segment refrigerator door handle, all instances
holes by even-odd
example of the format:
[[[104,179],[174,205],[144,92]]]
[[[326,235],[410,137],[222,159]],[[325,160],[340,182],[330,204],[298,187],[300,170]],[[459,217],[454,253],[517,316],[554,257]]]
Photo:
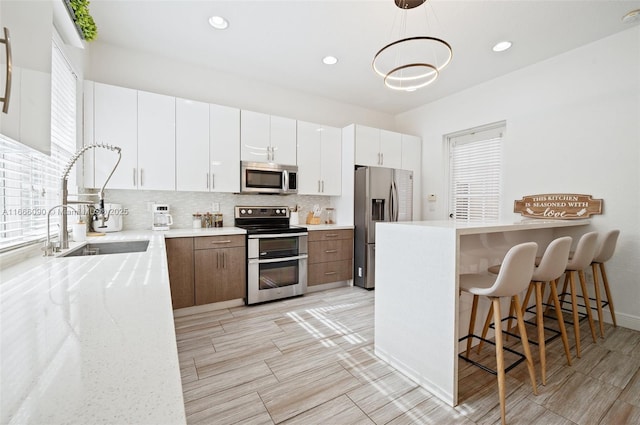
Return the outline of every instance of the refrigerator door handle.
[[[396,221],[395,216],[395,198],[393,181],[392,181],[389,188],[389,221],[391,222]]]

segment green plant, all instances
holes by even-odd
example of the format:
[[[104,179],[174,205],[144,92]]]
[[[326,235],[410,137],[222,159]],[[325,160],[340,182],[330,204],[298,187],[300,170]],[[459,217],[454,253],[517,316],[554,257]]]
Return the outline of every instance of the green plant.
[[[89,6],[90,2],[87,0],[68,0],[75,15],[75,22],[80,29],[85,40],[90,41],[94,40],[97,36],[97,27],[89,11]]]

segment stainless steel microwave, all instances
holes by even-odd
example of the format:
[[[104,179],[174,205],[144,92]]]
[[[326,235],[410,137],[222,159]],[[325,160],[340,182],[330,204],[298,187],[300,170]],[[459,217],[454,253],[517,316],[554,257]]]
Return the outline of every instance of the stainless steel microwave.
[[[267,163],[241,161],[241,193],[287,194],[295,194],[298,192],[297,187],[297,179],[298,167],[296,166]]]

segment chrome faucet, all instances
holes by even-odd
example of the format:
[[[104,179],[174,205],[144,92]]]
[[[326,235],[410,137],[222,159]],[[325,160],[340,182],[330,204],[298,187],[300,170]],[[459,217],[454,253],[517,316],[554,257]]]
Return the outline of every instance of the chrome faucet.
[[[68,205],[61,204],[53,207],[48,210],[47,217],[47,239],[43,247],[41,248],[44,252],[43,256],[51,256],[61,248],[62,233],[66,233],[66,228],[59,228],[59,241],[57,246],[51,241],[50,232],[50,215],[53,210],[57,208],[63,207],[62,215],[66,215],[66,208],[70,208],[78,214],[78,211],[74,208]]]
[[[60,220],[60,248],[65,249],[69,248],[67,228],[67,220],[66,209],[69,204],[78,204],[91,205],[92,203],[84,201],[68,201],[68,193],[67,186],[69,174],[73,166],[84,153],[90,149],[95,148],[101,148],[114,151],[118,154],[118,158],[113,168],[104,183],[98,194],[99,198],[99,206],[93,214],[94,218],[102,220],[102,227],[104,227],[104,222],[108,220],[109,214],[105,212],[104,203],[104,190],[108,182],[112,176],[121,159],[121,148],[116,146],[104,144],[91,144],[83,147],[76,152],[69,160],[63,172],[61,182],[61,204],[53,208],[62,207],[63,209]],[[49,222],[46,229],[49,234]],[[48,237],[47,244],[50,242]]]

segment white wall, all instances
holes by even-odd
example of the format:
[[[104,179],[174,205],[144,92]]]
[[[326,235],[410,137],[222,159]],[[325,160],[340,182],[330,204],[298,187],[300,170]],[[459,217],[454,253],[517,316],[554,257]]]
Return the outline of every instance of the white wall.
[[[443,154],[443,135],[465,129],[502,120],[506,121],[503,189],[504,201],[502,211],[504,218],[519,219],[513,212],[513,201],[524,195],[561,192],[591,194],[595,197],[604,199],[604,214],[592,218],[592,227],[598,230],[617,228],[622,229],[615,256],[607,266],[619,324],[640,330],[640,206],[640,26],[630,29],[413,110],[395,117],[400,131],[421,135],[423,142],[423,219],[439,219],[447,217],[446,184],[445,174],[447,161]],[[425,201],[428,193],[438,194],[438,200],[434,203]]]
[[[135,51],[99,42],[91,42],[87,58],[85,78],[99,82],[206,102],[219,104],[333,126],[340,128],[352,123],[358,123],[393,130],[395,123],[392,115],[286,89],[205,68],[172,61],[159,56]]]

